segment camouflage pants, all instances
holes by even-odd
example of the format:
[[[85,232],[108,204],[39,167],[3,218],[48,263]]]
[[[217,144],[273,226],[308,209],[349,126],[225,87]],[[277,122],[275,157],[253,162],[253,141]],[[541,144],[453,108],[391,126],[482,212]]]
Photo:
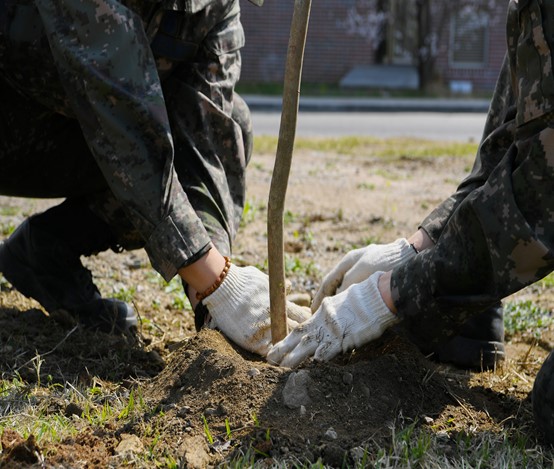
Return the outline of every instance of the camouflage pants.
[[[151,104],[155,98],[148,98],[152,118],[162,117],[154,126],[147,120],[128,126],[125,121],[116,122],[132,139],[121,144],[125,157],[114,163],[112,157],[98,150],[97,125],[87,132],[89,108],[78,109],[82,98],[65,94],[67,83],[74,80],[71,69],[56,68],[35,2],[0,0],[0,194],[27,197],[87,197],[93,211],[105,220],[116,234],[120,245],[127,249],[146,247],[153,264],[167,280],[171,278],[179,267],[193,261],[207,249],[206,239],[211,240],[223,254],[229,254],[243,210],[245,189],[245,169],[251,150],[251,126],[248,106],[233,90],[240,73],[240,50],[244,42],[238,14],[238,0],[220,0],[193,15],[177,11],[161,10],[150,50],[141,60],[146,62],[152,53],[162,81],[164,109],[159,111]],[[130,89],[122,93],[123,99],[135,91],[133,80],[153,75],[144,71],[128,79]],[[164,138],[164,111],[170,131],[169,140]],[[146,150],[134,151],[139,140],[146,143]],[[139,43],[134,42],[128,47],[142,55]],[[183,245],[174,249],[180,256],[171,256],[170,244]],[[128,13],[125,7],[120,7],[118,19]],[[144,157],[149,153],[157,153],[151,162]],[[98,88],[99,96],[110,95]],[[164,154],[168,155],[166,161],[159,161]],[[167,226],[167,211],[172,218]],[[104,99],[122,99],[118,95]]]
[[[427,346],[441,342],[454,335],[466,320],[507,296],[544,277],[554,269],[554,193],[551,188],[554,178],[554,80],[551,51],[554,44],[554,4],[531,0],[526,2],[511,1],[508,16],[508,52],[492,101],[484,133],[471,174],[462,183],[456,192],[425,219],[421,226],[436,243],[434,247],[419,254],[412,260],[394,270],[391,283],[395,303],[399,315],[418,341]]]

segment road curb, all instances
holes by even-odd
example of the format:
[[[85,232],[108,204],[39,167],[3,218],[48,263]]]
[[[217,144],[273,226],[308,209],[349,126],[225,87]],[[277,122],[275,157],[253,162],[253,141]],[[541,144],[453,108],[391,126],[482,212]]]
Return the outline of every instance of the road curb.
[[[474,113],[487,113],[489,106],[489,100],[467,99],[421,99],[417,98],[411,99],[381,98],[335,98],[301,97],[299,104],[300,111],[307,112],[434,112],[457,113],[463,112]],[[280,112],[282,101],[281,97],[251,95],[242,95],[252,111]]]

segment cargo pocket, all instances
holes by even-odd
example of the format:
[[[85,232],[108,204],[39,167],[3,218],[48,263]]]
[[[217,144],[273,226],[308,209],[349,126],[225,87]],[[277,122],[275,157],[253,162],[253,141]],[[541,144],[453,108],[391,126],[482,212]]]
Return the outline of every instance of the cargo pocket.
[[[550,45],[554,39],[554,8],[551,2],[543,2],[539,0],[530,0],[517,5],[517,20],[515,17],[516,11],[512,10],[513,17],[509,18],[508,33],[518,31],[518,37],[508,37],[508,44],[517,45],[512,57],[512,67],[515,67],[515,75],[517,91],[517,114],[516,121],[519,126],[544,115],[554,109],[554,81],[551,50]],[[518,21],[519,25],[515,26],[514,21]]]

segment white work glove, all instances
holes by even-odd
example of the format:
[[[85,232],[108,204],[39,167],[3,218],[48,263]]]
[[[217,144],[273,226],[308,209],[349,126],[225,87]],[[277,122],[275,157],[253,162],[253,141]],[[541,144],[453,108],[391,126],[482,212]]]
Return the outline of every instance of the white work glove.
[[[206,306],[211,317],[208,327],[218,329],[236,344],[249,351],[265,357],[271,344],[270,300],[269,295],[269,279],[266,274],[254,267],[239,267],[231,264],[228,273],[220,286],[211,294],[203,299],[202,303]],[[308,319],[311,315],[310,309],[287,301],[286,304],[287,322],[289,330]]]
[[[398,317],[390,311],[384,302],[378,289],[378,281],[383,272],[376,272],[364,281],[353,285],[341,293],[324,299],[321,306],[313,316],[295,329],[284,339],[273,346],[267,356],[267,362],[287,367],[295,367],[313,354],[315,360],[322,361],[329,361],[341,352],[345,352],[379,338],[387,328],[399,322]]]
[[[405,238],[401,238],[389,244],[373,244],[348,252],[343,258],[324,278],[319,288],[314,297],[312,304],[312,311],[316,311],[325,297],[332,296],[345,290],[350,286],[364,280],[377,271],[389,271],[416,255],[416,251]]]

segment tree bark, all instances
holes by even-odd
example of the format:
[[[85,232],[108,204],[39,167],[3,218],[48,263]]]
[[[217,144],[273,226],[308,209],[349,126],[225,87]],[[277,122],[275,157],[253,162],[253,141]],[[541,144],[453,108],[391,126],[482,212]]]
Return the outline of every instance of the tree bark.
[[[283,339],[287,334],[286,299],[284,261],[283,221],[284,205],[291,164],[296,131],[296,125],[298,112],[302,69],[304,52],[311,5],[311,0],[295,0],[285,71],[282,110],[278,143],[276,156],[269,194],[268,209],[268,258],[270,293],[270,307],[272,342],[275,343]]]

